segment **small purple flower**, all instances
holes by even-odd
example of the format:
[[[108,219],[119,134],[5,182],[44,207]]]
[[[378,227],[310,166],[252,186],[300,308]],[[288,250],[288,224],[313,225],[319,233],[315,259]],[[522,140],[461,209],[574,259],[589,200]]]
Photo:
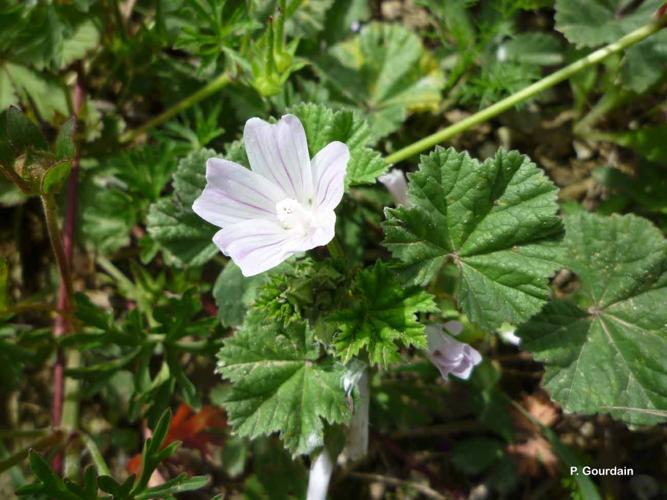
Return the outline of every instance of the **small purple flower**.
[[[474,367],[481,362],[482,358],[479,352],[468,344],[459,341],[455,339],[444,330],[447,329],[456,336],[462,330],[456,327],[457,332],[449,325],[456,322],[449,322],[445,325],[439,324],[427,325],[426,330],[428,338],[428,349],[427,356],[431,361],[439,370],[443,378],[447,381],[449,373],[461,379],[468,379],[470,376]]]
[[[407,180],[403,171],[395,168],[389,171],[388,173],[378,177],[379,182],[385,186],[394,200],[395,205],[402,205],[407,206],[409,202],[407,194],[408,190]]]
[[[285,115],[274,125],[257,118],[248,119],[244,129],[244,143],[251,170],[228,160],[216,158],[209,159],[206,168],[206,187],[193,205],[193,209],[201,218],[221,228],[213,237],[213,243],[239,266],[244,276],[253,276],[278,265],[294,254],[327,244],[333,239],[336,219],[334,210],[342,198],[349,151],[345,143],[334,141],[322,148],[311,160],[304,129],[298,118],[292,115]]]

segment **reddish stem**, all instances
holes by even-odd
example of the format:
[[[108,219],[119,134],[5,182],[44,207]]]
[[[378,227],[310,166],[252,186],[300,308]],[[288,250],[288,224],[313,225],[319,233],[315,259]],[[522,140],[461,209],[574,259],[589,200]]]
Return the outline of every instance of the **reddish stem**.
[[[70,273],[73,253],[73,245],[76,213],[77,207],[78,181],[80,158],[80,150],[76,136],[79,115],[85,98],[82,82],[82,77],[79,72],[75,86],[73,101],[73,116],[75,121],[72,132],[76,147],[76,151],[67,185],[67,194],[64,224],[62,235],[64,252]],[[60,428],[62,421],[64,394],[64,376],[65,362],[62,350],[58,348],[53,375],[52,428]],[[55,338],[59,337],[71,331],[71,298],[68,293],[65,281],[61,279],[59,289],[57,308],[63,312],[56,317],[53,331]],[[59,474],[62,470],[62,453],[57,453],[53,460],[53,469]]]

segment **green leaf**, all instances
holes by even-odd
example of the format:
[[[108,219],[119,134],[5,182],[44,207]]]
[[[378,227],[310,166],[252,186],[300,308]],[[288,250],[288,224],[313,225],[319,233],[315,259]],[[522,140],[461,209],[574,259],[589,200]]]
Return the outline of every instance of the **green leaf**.
[[[15,156],[19,156],[29,149],[40,151],[44,151],[48,150],[48,145],[44,136],[38,126],[31,120],[18,108],[14,107],[10,107],[7,111],[6,117],[7,123],[6,128],[8,141],[14,152]]]
[[[537,66],[510,61],[494,61],[483,66],[479,75],[472,78],[470,82],[461,88],[461,101],[467,103],[473,103],[481,108],[490,105],[507,96],[519,91],[539,79],[540,74]]]
[[[188,477],[186,473],[181,473],[176,477],[167,481],[163,484],[146,489],[143,493],[138,494],[133,498],[136,500],[146,500],[168,498],[173,498],[172,495],[179,493],[201,489],[209,483],[210,479],[208,476],[198,476]]]
[[[204,149],[192,153],[180,161],[173,178],[174,191],[170,196],[162,198],[151,205],[147,219],[147,229],[151,236],[173,260],[177,266],[195,266],[202,265],[217,253],[217,249],[212,242],[212,238],[217,229],[203,220],[192,211],[192,205],[194,201],[201,193],[205,185],[205,166],[208,159],[216,155],[215,151],[208,149]]]
[[[323,443],[323,421],[331,423],[343,423],[351,417],[342,385],[343,368],[333,363],[331,359],[321,359],[320,348],[310,328],[304,323],[292,324],[288,327],[282,328],[275,323],[266,323],[262,315],[250,313],[247,317],[243,327],[235,336],[226,341],[218,356],[218,371],[233,383],[232,389],[224,404],[235,432],[240,436],[254,437],[279,432],[286,448],[294,454],[308,453]]]
[[[333,0],[308,0],[310,1],[287,2],[285,32],[290,35],[296,37],[313,38],[316,34],[324,29],[324,24],[327,12],[334,2]],[[255,0],[256,10],[254,13],[256,19],[263,22],[268,16],[275,13],[279,3],[277,0]]]
[[[131,497],[129,495],[132,488],[132,483],[134,479],[134,475],[132,475],[122,484],[119,483],[111,477],[105,475],[98,478],[97,482],[100,489],[105,492],[113,495],[113,499],[123,500]]]
[[[629,89],[639,93],[644,92],[652,86],[665,79],[665,74],[664,69],[667,64],[667,32],[664,30],[655,34],[649,38],[630,48],[626,53],[621,70],[621,81]]]
[[[111,314],[95,304],[83,293],[75,293],[74,298],[76,317],[87,325],[92,326],[100,330],[105,332],[114,328],[114,321]]]
[[[12,17],[3,12],[3,30],[2,51],[5,58],[33,66],[40,70],[44,69],[59,70],[85,55],[87,51],[97,44],[99,36],[96,26],[89,13],[90,4],[89,0],[78,0],[73,2],[55,4],[48,2],[38,2],[30,5],[26,4]]]
[[[348,106],[365,110],[369,116],[372,129],[377,137],[383,137],[395,131],[411,111],[436,110],[441,100],[440,92],[444,84],[444,78],[435,60],[423,47],[418,36],[398,24],[371,23],[363,28],[360,34],[331,48],[329,52],[316,59],[315,66],[320,75],[338,96],[336,100]]]
[[[251,493],[255,496],[247,496],[248,500],[269,498],[279,500],[306,499],[308,476],[308,472],[302,460],[293,460],[288,451],[281,447],[277,440],[269,438],[263,438],[252,441],[252,470],[254,474],[245,481],[244,488],[257,489]],[[250,487],[249,480],[254,484]],[[289,481],[284,480],[289,477]],[[225,450],[227,445],[226,441]]]
[[[231,57],[240,57],[235,51],[240,42],[241,36],[250,32],[260,24],[248,18],[249,5],[239,4],[222,0],[211,0],[207,2],[200,2],[196,0],[188,0],[178,7],[178,13],[183,24],[174,43],[174,48],[188,51],[202,61],[200,72],[207,70],[220,71],[219,64],[224,56]]]
[[[38,479],[37,483],[24,486],[15,491],[18,496],[32,496],[39,495],[66,500],[89,500],[91,497],[83,497],[74,493],[62,479],[57,475],[53,471],[47,462],[37,453],[31,450],[29,456],[29,460],[32,471]]]
[[[13,105],[19,105],[18,98],[12,80],[4,67],[0,66],[0,111],[8,108]]]
[[[161,144],[147,145],[121,152],[118,156],[109,161],[110,166],[113,170],[114,176],[127,185],[127,190],[135,200],[136,205],[145,200],[152,202],[160,198],[161,193],[165,186],[171,179],[177,165],[176,147],[170,139]],[[191,152],[187,149],[186,153]]]
[[[607,214],[629,211],[631,209],[637,215],[644,213],[667,213],[667,177],[664,169],[660,169],[657,165],[646,162],[641,162],[634,173],[630,175],[617,168],[611,167],[599,167],[593,171],[593,179],[610,193],[598,208],[598,213]]]
[[[330,142],[339,141],[346,143],[350,151],[350,159],[345,180],[347,186],[374,183],[378,176],[384,173],[389,167],[379,153],[368,147],[375,142],[368,124],[352,111],[344,110],[333,110],[323,105],[311,103],[304,103],[292,107],[287,110],[300,118],[306,132],[311,157]]]
[[[18,388],[24,380],[23,375],[24,370],[30,366],[37,356],[32,351],[18,345],[14,339],[16,337],[15,326],[8,325],[0,330],[0,385],[8,391]]]
[[[69,116],[68,100],[65,87],[59,82],[45,75],[38,73],[23,65],[11,62],[0,64],[0,105],[6,106],[19,104],[19,99],[24,102],[32,102],[40,116],[45,120],[50,121],[58,114],[64,116]]]
[[[61,127],[58,133],[55,144],[55,155],[57,160],[72,159],[75,155],[75,147],[73,135],[76,125],[76,121],[74,117],[72,117],[65,122]]]
[[[63,67],[75,61],[84,57],[88,51],[96,47],[99,41],[99,33],[93,20],[86,20],[77,26],[72,33],[71,36],[64,40],[55,61],[58,67]]]
[[[667,136],[667,125],[659,125],[643,127],[635,130],[626,130],[622,132],[606,134],[608,139],[618,144],[632,149],[650,161],[659,164],[667,164],[667,151],[664,146]]]
[[[173,498],[174,494],[186,491],[193,491],[198,490],[207,485],[210,480],[209,476],[198,476],[188,477],[185,472],[158,486],[154,486],[139,494],[134,497],[137,500],[149,500],[153,498]]]
[[[218,309],[218,316],[224,326],[228,327],[241,325],[248,308],[254,303],[260,288],[268,279],[270,273],[263,273],[259,275],[248,278],[244,277],[238,267],[230,260],[218,277],[213,288],[213,293]]]
[[[106,254],[111,253],[130,243],[130,232],[138,220],[138,215],[131,198],[128,194],[118,189],[114,189],[110,186],[97,184],[95,178],[91,176],[86,176],[81,188],[81,208],[79,212],[81,219],[80,227],[86,240],[94,246],[97,251]]]
[[[306,319],[316,326],[316,334],[319,340],[327,342],[333,333],[332,329],[322,322],[318,322],[319,318],[338,307],[341,296],[346,292],[345,277],[330,261],[316,261],[306,258],[292,263],[285,263],[274,269],[260,289],[252,308],[261,311],[267,321],[277,321],[287,324],[291,322],[299,322]]]
[[[130,232],[135,224],[139,223],[151,203],[159,200],[162,191],[171,178],[177,162],[172,141],[157,145],[145,145],[122,152],[109,160],[95,170],[86,170],[86,175],[82,183],[82,224],[85,236],[103,253],[108,254],[128,244],[130,240]]]
[[[344,39],[349,33],[349,29],[356,24],[358,26],[367,21],[370,17],[370,6],[366,0],[336,0],[327,13],[325,30],[322,32],[321,36],[326,39],[327,44],[332,45]]]
[[[425,348],[427,343],[424,327],[417,319],[417,314],[438,311],[432,296],[418,287],[405,287],[382,261],[378,261],[373,267],[362,271],[358,274],[353,285],[349,307],[333,315],[332,319],[337,323],[340,332],[335,339],[335,348],[345,364],[362,350],[367,352],[371,364],[380,364],[385,366],[400,359],[399,352],[399,345]]]
[[[452,149],[437,148],[432,154],[422,157],[418,171],[410,176],[409,189],[410,206],[386,210],[385,244],[409,272],[415,273],[417,283],[425,284],[432,280],[446,263],[454,263],[458,269],[460,282],[458,298],[468,318],[485,328],[494,328],[505,322],[518,324],[538,312],[549,297],[548,279],[558,267],[555,237],[559,235],[561,227],[556,200],[557,189],[527,157],[515,152],[499,151],[496,156],[482,163]]]
[[[62,161],[55,164],[47,170],[42,179],[42,185],[41,187],[42,193],[49,194],[58,191],[68,177],[72,167],[72,163],[69,161]]]
[[[610,43],[651,21],[655,13],[662,4],[662,0],[648,0],[640,2],[629,2],[625,0],[588,0],[584,2],[577,0],[556,0],[556,29],[564,34],[567,39],[579,47],[592,47],[606,43]]]
[[[544,385],[551,395],[566,411],[586,413],[606,412],[631,424],[651,424],[665,419],[651,411],[667,409],[667,369],[664,362],[664,354],[667,350],[667,311],[664,306],[667,301],[667,243],[659,230],[646,220],[632,215],[606,217],[583,213],[566,217],[566,237],[564,241],[564,262],[578,277],[581,283],[577,302],[557,301],[546,306],[542,312],[518,330],[526,349],[532,352],[536,360],[545,363]]]
[[[453,464],[467,474],[471,475],[480,474],[504,456],[506,445],[503,441],[495,438],[480,436],[465,439],[457,442],[451,451],[451,460]]]
[[[153,472],[160,462],[169,455],[165,453],[169,448],[163,448],[163,444],[168,432],[171,419],[171,410],[166,410],[160,417],[154,428],[152,436],[145,441],[142,453],[141,475],[137,477],[131,492],[132,495],[143,492],[147,485]]]
[[[345,180],[347,186],[351,186],[365,184],[371,184],[375,182],[377,178],[388,170],[388,165],[377,151],[367,148],[363,148],[352,155],[348,164],[348,168]]]
[[[518,33],[509,41],[501,45],[498,51],[498,59],[502,61],[510,61],[524,64],[542,66],[550,66],[562,64],[564,58],[560,40],[553,34],[541,32]]]
[[[141,347],[136,347],[128,353],[124,355],[115,357],[111,360],[76,368],[68,368],[66,371],[66,375],[73,378],[100,377],[110,378],[110,375],[122,369],[134,360],[141,352]]]

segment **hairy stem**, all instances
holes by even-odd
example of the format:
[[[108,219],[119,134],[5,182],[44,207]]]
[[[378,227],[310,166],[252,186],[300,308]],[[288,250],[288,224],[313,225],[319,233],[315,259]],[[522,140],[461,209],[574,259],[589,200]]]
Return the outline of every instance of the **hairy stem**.
[[[335,465],[335,456],[334,458],[325,446],[318,455],[314,459],[310,468],[308,485],[307,490],[307,500],[326,500],[330,481]]]
[[[11,167],[0,164],[0,171],[9,181],[13,183],[25,194],[30,194],[31,190],[27,183],[14,171]]]
[[[273,74],[276,70],[275,57],[275,47],[274,49],[275,36],[273,23],[273,19],[269,16],[268,25],[267,41],[266,54],[266,64],[269,74]]]
[[[72,137],[77,145],[67,186],[67,196],[63,235],[62,240],[58,228],[55,204],[52,195],[43,195],[42,197],[49,236],[60,272],[60,284],[57,308],[60,312],[57,317],[54,326],[54,336],[59,337],[68,333],[72,330],[71,320],[73,289],[70,265],[73,254],[74,224],[77,206],[78,182],[80,151],[76,137]],[[66,355],[58,347],[53,379],[52,427],[57,428],[63,427],[71,432],[76,428],[78,420],[78,400],[79,382],[75,380],[65,380],[64,375],[65,365],[69,368],[76,368],[80,362],[80,352],[73,350],[68,351]],[[75,121],[72,133],[76,135],[78,117],[84,102],[82,75],[79,73],[74,91],[73,114]],[[66,470],[74,476],[78,470],[78,457],[69,454],[66,458]],[[62,470],[62,454],[54,456],[53,466],[57,473]]]
[[[370,401],[369,372],[370,368],[366,367],[357,384],[359,394],[359,398],[356,405],[349,425],[344,453],[349,460],[356,461],[360,459],[366,455],[368,451],[369,431],[369,413]]]
[[[73,288],[71,275],[70,273],[68,260],[65,253],[57,218],[57,209],[54,198],[51,194],[41,195],[41,199],[46,221],[47,230],[51,246],[55,256],[59,271],[61,280],[61,284],[65,289],[64,300],[67,301],[73,294]],[[67,307],[58,308],[66,311],[70,304],[66,304]]]
[[[119,139],[120,143],[125,143],[133,141],[148,130],[164,123],[179,113],[191,107],[223,88],[230,83],[231,79],[230,75],[225,72],[220,75],[200,89],[194,93],[175,104],[157,116],[149,120],[138,128],[130,130],[122,134]]]
[[[387,163],[396,163],[409,158],[457,135],[475,126],[485,122],[563,81],[568,79],[577,73],[599,63],[611,55],[622,51],[638,43],[659,31],[667,24],[667,18],[661,18],[645,25],[624,36],[615,42],[605,46],[549,75],[533,84],[490,106],[464,119],[395,152],[386,157]]]
[[[282,53],[284,50],[285,35],[284,34],[284,26],[286,18],[287,10],[286,4],[286,0],[279,0],[278,5],[278,16],[275,29],[275,48],[277,52]]]

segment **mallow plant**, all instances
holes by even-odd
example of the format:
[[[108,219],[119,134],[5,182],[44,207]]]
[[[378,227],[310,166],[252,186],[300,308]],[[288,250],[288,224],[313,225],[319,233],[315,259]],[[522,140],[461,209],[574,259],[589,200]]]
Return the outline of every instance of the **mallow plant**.
[[[572,452],[554,431],[501,390],[497,345],[509,345],[515,359],[535,364],[546,414],[598,415],[634,430],[667,420],[667,239],[652,220],[608,206],[594,213],[567,202],[544,167],[540,148],[526,149],[537,159],[510,148],[455,149],[442,144],[567,81],[579,113],[598,82],[609,91],[574,128],[581,158],[588,158],[584,136],[630,147],[655,164],[664,160],[664,127],[603,134],[593,128],[605,113],[665,81],[646,53],[664,62],[665,6],[660,2],[555,1],[555,24],[569,41],[593,52],[564,55],[558,40],[543,33],[513,34],[509,24],[529,2],[502,2],[475,11],[477,2],[414,2],[429,11],[426,41],[443,46],[431,53],[418,35],[396,23],[372,21],[361,2],[236,2],[191,0],[185,10],[164,1],[155,9],[131,2],[58,2],[8,8],[0,65],[0,171],[12,185],[9,194],[44,212],[44,232],[54,258],[57,301],[13,300],[9,265],[0,258],[0,382],[13,392],[32,367],[52,365],[51,408],[45,429],[0,430],[0,437],[20,442],[11,451],[0,441],[0,472],[12,469],[17,495],[79,500],[173,498],[223,479],[253,497],[287,498],[296,491],[311,500],[325,500],[336,477],[379,478],[353,470],[370,456],[380,420],[412,422],[405,414],[443,413],[443,394],[469,394],[475,421],[461,429],[490,431],[447,449],[452,463],[471,477],[491,469],[498,484],[508,471],[502,454],[518,450],[508,407],[516,411],[538,452],[547,450],[567,473],[589,459]],[[666,212],[654,185],[596,169],[597,182],[623,190],[623,207],[639,202],[644,215]],[[118,431],[106,444],[92,434],[100,408],[110,414],[102,423],[140,427],[143,444],[118,445],[120,459],[107,461],[100,447],[111,449],[128,436]],[[454,114],[451,125],[434,132],[416,111],[444,110],[443,91],[456,103],[493,103],[477,112]],[[135,128],[125,128],[124,111],[130,122],[152,107],[146,88],[179,94],[200,83],[200,87]],[[601,498],[589,477],[573,475],[563,486],[586,499]],[[207,476],[194,474],[177,450],[182,444],[208,465]],[[55,36],[26,45],[26,33],[33,24]],[[99,110],[115,109],[102,120],[85,88],[98,88]],[[35,477],[31,484],[14,467],[27,459]],[[51,332],[24,324],[34,316],[53,323]],[[594,68],[604,60],[612,77],[600,82]],[[437,499],[431,488],[408,481],[407,487]],[[379,477],[385,484],[405,486],[403,479]],[[539,79],[540,66],[562,66]],[[62,191],[66,191],[62,229],[59,219]],[[70,110],[71,119],[43,123]],[[224,452],[212,458],[211,445],[224,445]],[[90,68],[83,56],[99,48]],[[74,251],[76,235],[83,238],[83,251]],[[565,111],[550,123],[573,120]],[[63,92],[74,81],[73,102]],[[398,132],[411,128],[408,143]],[[137,62],[153,54],[145,69]],[[119,154],[107,150],[135,145]],[[141,451],[131,460],[125,450]]]
[[[437,295],[443,275],[455,277],[454,302],[466,319],[492,336],[504,324],[514,325],[522,346],[546,365],[544,386],[566,411],[585,413],[605,412],[634,426],[661,422],[667,403],[667,373],[660,357],[667,345],[667,317],[659,305],[667,299],[667,241],[650,222],[632,215],[607,217],[584,213],[561,216],[557,202],[558,190],[533,161],[518,152],[501,150],[483,162],[470,157],[468,153],[439,147],[423,156],[407,178],[397,169],[378,177],[392,195],[395,207],[385,207],[383,224],[385,256],[370,263],[346,256],[353,251],[340,241],[335,210],[350,191],[345,188],[359,183],[359,170],[351,168],[360,153],[354,139],[364,125],[358,117],[349,114],[350,128],[341,133],[335,120],[341,115],[320,105],[306,104],[270,123],[253,117],[245,125],[242,145],[231,147],[226,158],[213,156],[206,161],[206,178],[191,210],[218,229],[211,241],[230,260],[226,272],[237,266],[244,278],[259,283],[257,293],[246,305],[237,329],[218,352],[218,373],[232,385],[223,402],[236,435],[252,438],[277,432],[288,452],[311,456],[310,498],[323,498],[334,464],[362,458],[368,445],[369,375],[401,361],[404,352],[418,353],[436,366],[445,382],[451,377],[467,380],[484,357],[476,348],[458,338],[465,326],[444,316]],[[579,288],[567,299],[554,300],[549,280],[564,268],[576,273]],[[222,298],[222,302],[238,301],[238,296]]]

